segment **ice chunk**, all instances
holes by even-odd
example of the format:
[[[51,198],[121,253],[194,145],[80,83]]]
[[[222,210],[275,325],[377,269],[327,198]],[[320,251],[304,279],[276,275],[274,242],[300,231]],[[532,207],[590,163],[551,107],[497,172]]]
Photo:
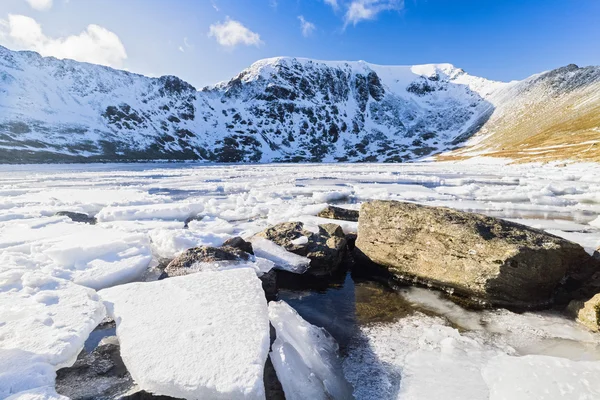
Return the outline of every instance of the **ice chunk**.
[[[232,235],[207,232],[195,232],[188,229],[167,230],[163,229],[156,229],[149,233],[152,243],[152,247],[154,251],[159,257],[166,258],[174,258],[182,252],[190,248],[204,245],[207,246],[217,247],[222,245],[224,241],[231,237]]]
[[[308,243],[308,237],[306,236],[301,236],[296,239],[292,240],[291,243],[295,245],[303,245]]]
[[[17,273],[9,271],[0,276],[0,343],[0,349],[14,349],[40,356],[39,360],[51,364],[57,368],[70,366],[75,360],[90,332],[101,322],[105,315],[105,308],[93,290],[72,283],[68,281],[51,277],[40,272],[27,272]]]
[[[91,288],[98,289],[133,280],[144,272],[151,260],[150,244],[146,235],[129,233],[90,225],[74,223],[66,217],[53,217],[30,220],[9,226],[0,236],[0,249],[4,249],[0,256],[4,259],[4,254],[10,254],[12,258],[17,258],[19,253],[22,255],[19,265],[25,264],[33,269],[39,269],[50,275],[60,277]],[[0,271],[10,269],[1,263]]]
[[[17,349],[8,349],[0,348],[0,398],[4,399],[14,394],[34,388],[45,386],[53,386],[55,379],[55,367],[44,361],[43,357],[30,352]]]
[[[118,284],[128,282],[141,275],[147,268],[152,258],[148,240],[145,235],[120,232],[93,226],[86,227],[72,234],[60,237],[57,242],[42,252],[50,257],[60,272],[60,276],[82,285],[90,287],[97,290]]]
[[[199,203],[167,203],[163,204],[156,204],[133,206],[105,207],[98,213],[97,218],[100,222],[123,220],[141,220],[148,219],[177,220],[183,221],[189,217],[195,216],[204,210],[203,204]]]
[[[516,357],[501,355],[490,360],[482,372],[483,377],[489,387],[490,392],[489,399],[494,400],[543,400],[600,399],[600,362],[573,361],[561,358],[544,356],[532,356]]]
[[[270,260],[279,268],[292,272],[300,274],[305,273],[310,264],[310,259],[287,251],[282,247],[266,239],[254,236],[251,240],[253,246],[253,250],[256,256]]]
[[[275,265],[272,261],[258,257],[252,257],[254,258],[247,261],[230,261],[226,260],[222,261],[206,262],[197,262],[188,267],[192,271],[202,272],[207,271],[221,271],[233,269],[250,268],[254,270],[258,277],[263,275],[275,267]]]
[[[54,386],[47,386],[41,387],[21,392],[20,392],[5,399],[7,400],[69,400],[69,398],[65,396],[60,395],[55,391]]]
[[[326,330],[312,325],[299,316],[296,311],[283,301],[269,303],[269,318],[276,331],[276,339],[272,346],[271,359],[288,400],[321,399],[325,400],[329,399],[338,400],[352,399],[352,388],[343,375],[341,360],[338,353],[338,344],[329,334]]]
[[[123,360],[136,383],[143,389],[152,393],[181,398],[209,399],[264,399],[263,370],[269,347],[269,326],[267,305],[261,283],[252,269],[245,268],[225,271],[199,273],[148,283],[133,283],[99,291],[116,323]]]

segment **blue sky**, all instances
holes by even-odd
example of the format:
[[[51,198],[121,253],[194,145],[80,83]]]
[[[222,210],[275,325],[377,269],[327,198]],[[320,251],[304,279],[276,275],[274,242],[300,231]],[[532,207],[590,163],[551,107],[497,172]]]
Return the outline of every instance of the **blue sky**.
[[[364,60],[372,63],[401,65],[449,62],[472,74],[498,80],[522,79],[532,74],[572,63],[583,65],[600,65],[600,0],[259,0],[2,0],[0,7],[0,43],[10,48],[35,50],[44,54],[100,63],[154,76],[170,74],[179,76],[198,87],[229,79],[258,59],[283,55],[329,60]]]

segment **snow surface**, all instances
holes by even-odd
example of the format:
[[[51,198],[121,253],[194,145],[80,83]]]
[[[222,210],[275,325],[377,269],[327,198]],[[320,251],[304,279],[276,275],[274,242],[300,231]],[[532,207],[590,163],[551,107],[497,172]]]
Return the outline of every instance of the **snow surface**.
[[[264,399],[263,370],[269,347],[269,326],[267,305],[260,282],[251,268],[215,272],[205,272],[148,283],[132,283],[103,290],[99,292],[116,324],[123,360],[134,380],[141,388],[152,393],[180,398],[233,399]]]
[[[151,164],[0,166],[0,397],[53,385],[55,369],[72,363],[92,329],[103,319],[104,309],[93,289],[130,292],[132,299],[146,287],[149,293],[134,306],[144,311],[133,316],[132,328],[123,316],[121,337],[131,335],[129,346],[144,338],[149,349],[159,344],[172,355],[172,343],[180,340],[196,349],[199,344],[169,328],[174,314],[181,315],[181,325],[200,317],[190,312],[196,303],[206,304],[231,302],[230,310],[218,310],[219,315],[230,315],[229,328],[222,338],[228,342],[217,351],[228,351],[249,327],[266,323],[266,304],[255,304],[257,318],[237,329],[230,329],[239,309],[255,303],[227,297],[234,280],[229,280],[201,300],[173,286],[170,295],[161,302],[159,285],[203,285],[202,278],[214,274],[246,274],[254,296],[265,302],[257,277],[278,263],[302,269],[308,264],[307,260],[267,245],[269,252],[256,244],[257,258],[247,263],[204,265],[198,269],[209,271],[164,281],[115,286],[144,279],[148,269],[192,246],[219,245],[232,235],[249,239],[256,233],[278,222],[303,221],[308,230],[316,231],[318,223],[339,223],[346,232],[356,231],[358,224],[315,217],[330,202],[358,210],[362,202],[375,198],[445,206],[506,218],[542,229],[582,244],[591,253],[600,246],[600,167],[595,164],[510,164],[503,160],[478,159],[460,163],[251,165],[214,165]],[[519,314],[502,311],[469,312],[439,297],[437,293],[415,289],[401,293],[407,301],[428,315],[416,314],[389,324],[364,327],[345,359],[344,371],[357,399],[395,399],[402,393],[437,396],[436,390],[459,391],[455,383],[468,381],[474,398],[485,392],[517,398],[518,393],[505,394],[510,388],[526,387],[506,372],[507,386],[482,374],[488,370],[500,371],[512,362],[515,370],[530,363],[549,373],[526,378],[536,388],[555,386],[547,380],[553,375],[573,389],[571,398],[597,398],[596,386],[563,375],[570,367],[583,377],[600,363],[599,337],[560,315],[539,312]],[[247,339],[255,340],[254,356],[239,352],[261,366],[269,345],[261,342],[269,333],[256,330]],[[53,216],[56,211],[78,211],[102,218],[93,226]],[[155,329],[136,331],[136,323],[146,318]],[[433,379],[434,370],[436,386],[424,384],[424,380]],[[253,377],[258,381],[259,368],[253,364]],[[186,230],[183,222],[189,217],[199,217],[189,222]],[[177,368],[177,373],[189,373],[190,368]],[[173,380],[160,384],[173,389]],[[163,359],[179,362],[167,354]],[[185,353],[178,360],[187,360]]]
[[[269,319],[276,332],[276,339],[272,346],[271,358],[278,378],[282,385],[287,400],[302,400],[306,399],[323,400],[344,400],[352,398],[352,389],[344,377],[341,364],[341,359],[338,353],[339,348],[337,343],[326,330],[312,325],[299,316],[296,311],[283,301],[269,303]]]
[[[89,334],[105,317],[105,310],[95,291],[72,283],[66,280],[52,277],[38,271],[30,272],[16,268],[0,274],[0,340],[0,349],[27,352],[58,368],[72,365]]]

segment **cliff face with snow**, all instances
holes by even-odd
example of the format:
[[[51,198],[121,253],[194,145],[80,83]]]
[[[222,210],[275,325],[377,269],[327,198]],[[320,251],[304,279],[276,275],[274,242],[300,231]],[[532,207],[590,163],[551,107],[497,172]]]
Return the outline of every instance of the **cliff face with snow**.
[[[471,76],[450,64],[409,66],[379,66],[361,62],[325,62],[292,58],[276,58],[259,61],[229,81],[199,90],[178,78],[170,76],[152,78],[95,65],[44,57],[32,52],[15,52],[0,46],[0,162],[105,161],[161,159],[228,162],[329,161],[406,161],[453,148],[471,137],[490,121],[497,108],[514,101],[511,90],[520,83],[505,84]]]

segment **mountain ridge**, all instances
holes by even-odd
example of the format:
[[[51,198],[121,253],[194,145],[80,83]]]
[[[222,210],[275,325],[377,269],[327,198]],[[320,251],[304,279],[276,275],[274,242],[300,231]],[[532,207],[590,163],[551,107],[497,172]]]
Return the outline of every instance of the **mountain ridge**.
[[[215,162],[401,162],[446,152],[478,136],[498,109],[505,106],[501,98],[525,81],[498,82],[472,76],[450,64],[428,64],[412,66],[383,66],[360,61],[320,61],[303,58],[281,57],[259,60],[228,81],[199,89],[175,76],[152,78],[103,66],[41,56],[34,52],[16,52],[0,47],[0,162],[77,162],[84,161],[189,160]]]

